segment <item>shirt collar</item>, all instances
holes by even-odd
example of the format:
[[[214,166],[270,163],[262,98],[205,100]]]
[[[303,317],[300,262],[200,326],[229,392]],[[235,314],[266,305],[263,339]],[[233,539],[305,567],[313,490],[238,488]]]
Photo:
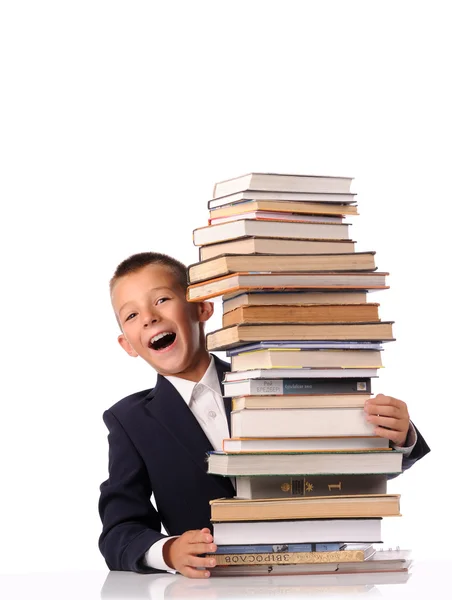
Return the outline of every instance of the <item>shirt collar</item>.
[[[195,386],[202,384],[213,392],[222,396],[220,385],[213,355],[211,355],[210,363],[203,376],[198,383],[175,376],[164,376],[176,389],[185,401],[187,405],[189,405]]]

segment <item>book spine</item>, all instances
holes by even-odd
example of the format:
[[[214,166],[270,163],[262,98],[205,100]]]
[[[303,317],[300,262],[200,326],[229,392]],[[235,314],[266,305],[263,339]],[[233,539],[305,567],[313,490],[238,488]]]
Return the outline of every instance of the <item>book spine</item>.
[[[242,483],[242,477],[237,480],[237,497],[249,499],[282,498],[308,496],[354,495],[365,494],[387,494],[387,475],[368,476],[364,475],[314,475],[307,477],[287,477],[275,476],[243,478],[248,481]],[[244,485],[248,493],[240,495]]]
[[[304,544],[283,544],[273,545],[269,544],[257,545],[223,545],[217,546],[216,554],[253,554],[268,553],[321,552],[332,552],[339,551],[344,544],[338,543],[306,543]]]
[[[258,379],[250,381],[251,395],[296,395],[325,394],[334,393],[338,394],[364,392],[371,392],[371,378],[354,379],[345,377],[338,379],[283,379],[279,380],[273,379]],[[225,381],[225,393],[227,383]]]
[[[217,566],[230,565],[269,564],[273,565],[282,564],[297,564],[306,563],[310,564],[342,562],[360,562],[364,560],[364,552],[361,550],[341,550],[336,552],[296,552],[274,553],[225,554],[212,554],[206,555],[206,558],[215,558]]]

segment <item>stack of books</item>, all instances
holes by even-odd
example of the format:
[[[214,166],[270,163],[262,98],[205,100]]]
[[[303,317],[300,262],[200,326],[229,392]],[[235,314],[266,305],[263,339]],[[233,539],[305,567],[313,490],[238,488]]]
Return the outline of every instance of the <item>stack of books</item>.
[[[231,439],[224,440],[222,452],[212,452],[208,458],[208,473],[236,478],[236,498],[211,501],[211,511],[218,569],[235,568],[230,573],[249,567],[265,570],[270,566],[286,566],[299,572],[326,572],[324,565],[347,564],[347,569],[385,569],[372,544],[381,543],[381,518],[400,515],[399,495],[387,495],[387,475],[401,472],[402,454],[391,449],[388,440],[374,436],[374,427],[365,420],[364,404],[371,396],[372,379],[378,376],[384,342],[393,341],[392,323],[379,320],[379,303],[367,301],[371,291],[387,289],[387,273],[377,270],[374,251],[356,252],[346,218],[358,215],[355,194],[350,192],[352,178],[254,173],[215,184],[214,197],[209,203],[209,225],[193,231],[194,244],[200,247],[200,262],[189,266],[188,300],[197,301],[223,297],[223,328],[207,335],[208,351],[226,351],[232,362],[224,382],[224,396],[232,398]]]

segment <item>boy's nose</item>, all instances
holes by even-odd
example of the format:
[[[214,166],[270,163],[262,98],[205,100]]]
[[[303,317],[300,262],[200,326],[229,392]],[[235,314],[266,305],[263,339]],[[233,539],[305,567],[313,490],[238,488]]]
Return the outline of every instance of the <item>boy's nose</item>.
[[[148,326],[157,322],[158,320],[158,318],[156,314],[147,314],[149,315],[144,315],[144,327],[148,327]]]

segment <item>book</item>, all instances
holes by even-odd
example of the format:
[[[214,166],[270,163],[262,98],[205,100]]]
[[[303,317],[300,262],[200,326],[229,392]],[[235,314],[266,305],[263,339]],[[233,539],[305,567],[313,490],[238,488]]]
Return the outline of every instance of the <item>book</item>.
[[[372,545],[362,546],[362,550],[342,550],[334,552],[295,552],[273,553],[224,554],[207,554],[205,558],[215,558],[217,566],[260,564],[269,565],[292,564],[306,564],[333,563],[339,562],[343,563],[363,561],[371,557],[375,552]]]
[[[328,496],[367,494],[387,494],[387,475],[313,475],[308,477],[267,476],[258,477],[237,477],[236,482],[236,498],[248,499],[285,498],[308,496]]]
[[[346,305],[339,304],[333,305],[310,304],[301,306],[286,305],[270,306],[243,306],[224,314],[222,320],[223,328],[242,323],[264,323],[323,322],[374,322],[379,321],[378,303],[366,303]]]
[[[224,382],[228,382],[245,381],[251,379],[288,379],[333,378],[357,378],[361,377],[366,378],[378,377],[378,368],[315,368],[307,367],[305,368],[293,368],[285,369],[281,368],[271,369],[258,369],[238,371],[234,371],[225,373]]]
[[[253,236],[269,238],[293,238],[345,240],[350,239],[348,223],[303,222],[273,221],[245,219],[214,225],[210,225],[198,228],[193,231],[193,242],[195,246],[202,246],[239,238],[247,236]]]
[[[370,394],[360,393],[352,394],[339,394],[321,395],[323,394],[297,395],[249,396],[232,397],[232,411],[246,409],[252,410],[257,409],[282,409],[313,408],[364,407],[365,402],[371,397]]]
[[[210,199],[208,202],[208,209],[213,210],[225,206],[229,206],[237,203],[250,202],[260,202],[265,201],[270,202],[311,203],[317,205],[323,209],[327,205],[337,206],[338,209],[344,207],[354,207],[356,204],[356,193],[331,193],[271,191],[255,190],[247,190]]]
[[[285,290],[311,289],[316,290],[341,290],[346,289],[357,290],[387,289],[386,282],[387,272],[283,272],[271,273],[261,272],[257,273],[251,272],[245,272],[233,273],[225,276],[194,284],[188,286],[187,293],[187,301],[201,301],[245,289],[249,291],[258,289]]]
[[[319,395],[340,394],[371,393],[371,378],[348,378],[332,379],[314,378],[308,379],[288,378],[283,380],[273,379],[252,379],[233,382],[224,382],[224,396],[229,397],[250,396],[254,395],[267,396],[290,395]]]
[[[306,192],[329,193],[350,193],[350,189],[353,178],[349,177],[327,176],[292,174],[268,173],[249,173],[244,175],[215,183],[213,191],[213,198],[217,198],[239,192],[251,190],[282,192]]]
[[[371,341],[393,341],[392,322],[374,322],[370,323],[320,323],[264,324],[240,324],[217,330],[206,335],[207,350],[224,350],[234,347],[238,347],[250,342],[256,342],[264,339],[268,341],[287,340],[299,341],[304,339],[308,340],[337,341],[347,340],[356,341],[360,340]]]
[[[306,272],[324,271],[328,272],[337,271],[372,271],[376,270],[375,261],[375,252],[360,252],[325,254],[298,254],[278,255],[270,254],[248,255],[226,254],[190,265],[188,269],[190,283],[194,283],[224,276],[232,273],[243,272]]]
[[[237,371],[255,369],[297,369],[307,367],[316,368],[377,368],[382,367],[381,351],[341,349],[337,350],[327,349],[316,349],[312,350],[296,348],[274,348],[249,351],[233,355],[231,361],[231,371]]]
[[[346,544],[336,543],[327,543],[283,544],[277,544],[273,545],[269,544],[250,545],[252,544],[238,545],[222,545],[218,546],[215,555],[224,554],[250,554],[293,552],[336,552],[346,547]]]
[[[250,255],[257,254],[317,254],[350,253],[354,251],[356,241],[350,240],[327,240],[283,239],[264,237],[247,236],[236,240],[232,240],[199,247],[199,260],[201,261],[210,259],[223,254],[246,254]]]
[[[352,543],[381,543],[381,519],[349,519],[290,520],[278,521],[226,522],[213,522],[213,535],[216,545],[265,544],[281,544],[314,542],[335,542],[339,540]]]
[[[390,451],[388,439],[375,436],[332,436],[328,437],[308,437],[278,438],[274,437],[268,438],[229,438],[223,440],[223,451],[227,453],[273,453],[315,451],[342,451],[349,452],[363,450],[377,450],[381,451],[386,450]]]
[[[214,216],[208,219],[208,225],[213,225],[235,221],[242,219],[264,220],[273,221],[304,222],[343,223],[343,217],[335,215],[324,215],[306,214],[283,212],[257,210],[240,213],[242,214],[231,215],[219,217]]]
[[[326,497],[306,496],[294,498],[260,499],[221,498],[210,501],[212,522],[241,521],[272,521],[329,518],[374,518],[394,516],[400,516],[400,496],[391,494],[373,495],[362,494],[358,495],[334,495]]]
[[[334,408],[273,409],[269,410],[255,409],[251,410],[245,409],[231,412],[231,437],[327,437],[331,435],[358,436],[373,435],[376,426],[366,420],[366,416],[362,407],[341,407]]]
[[[401,473],[401,469],[403,453],[392,449],[391,451],[319,452],[268,453],[228,454],[221,452],[213,451],[208,454],[208,473],[231,477],[270,475],[329,475],[364,474],[368,475]]]
[[[323,216],[330,215],[342,217],[347,216],[354,216],[358,215],[357,206],[349,204],[342,204],[322,202],[306,202],[302,200],[292,200],[290,197],[286,200],[264,199],[258,199],[238,200],[210,209],[209,214],[210,219],[235,216],[255,211],[271,212],[291,214],[314,215]],[[222,201],[228,198],[223,196]]]
[[[381,342],[357,341],[314,341],[310,340],[300,341],[282,341],[275,340],[271,341],[263,341],[256,343],[245,344],[235,348],[231,348],[226,351],[226,356],[231,357],[241,354],[258,350],[274,349],[283,350],[293,349],[312,350],[371,350],[382,351],[383,347]]]
[[[358,210],[356,205],[320,202],[293,201],[289,198],[288,200],[263,199],[254,199],[244,200],[227,203],[209,210],[209,221],[222,218],[239,217],[244,214],[255,213],[265,213],[283,215],[294,215],[324,217],[338,217],[341,219],[347,216],[358,216]]]
[[[309,305],[318,304],[325,305],[348,304],[365,304],[367,300],[366,292],[342,291],[322,292],[300,291],[292,292],[278,291],[274,292],[271,291],[267,292],[253,292],[247,293],[241,292],[235,295],[223,297],[223,315],[237,308],[248,306],[276,306],[280,305],[289,306]]]

